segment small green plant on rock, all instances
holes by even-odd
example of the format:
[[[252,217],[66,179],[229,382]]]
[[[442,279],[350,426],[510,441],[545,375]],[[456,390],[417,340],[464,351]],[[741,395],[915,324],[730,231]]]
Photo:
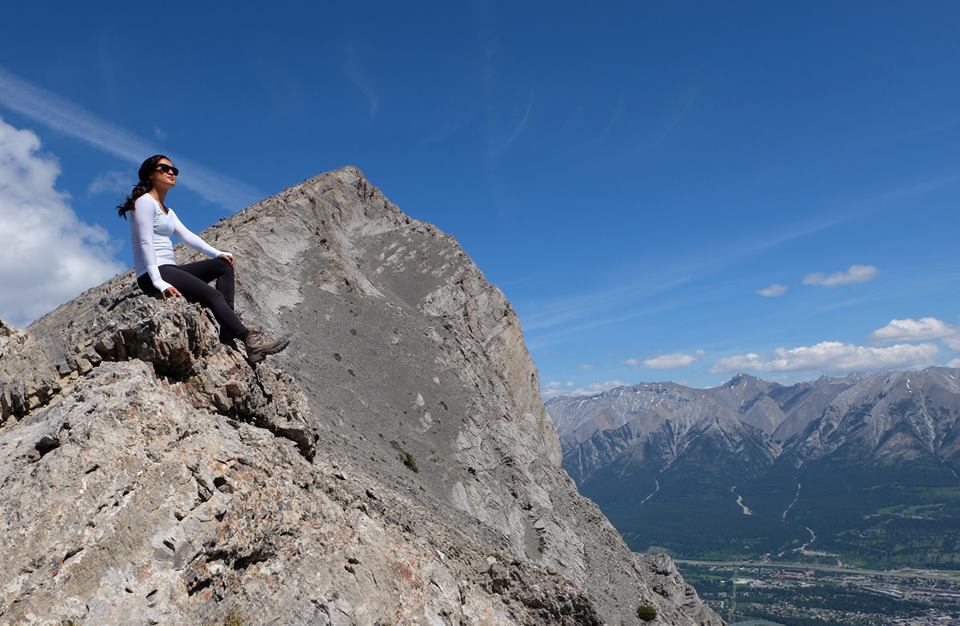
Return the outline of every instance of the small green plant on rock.
[[[651,605],[647,604],[643,604],[638,607],[636,613],[638,618],[645,622],[653,621],[656,618],[657,614],[656,608]]]
[[[396,440],[391,440],[391,444],[399,453],[398,458],[407,468],[416,473],[419,471],[415,456],[402,448]]]

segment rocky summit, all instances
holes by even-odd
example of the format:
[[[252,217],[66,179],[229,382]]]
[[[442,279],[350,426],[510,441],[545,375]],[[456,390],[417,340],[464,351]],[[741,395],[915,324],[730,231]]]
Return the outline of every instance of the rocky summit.
[[[292,334],[291,347],[259,364],[248,363],[241,346],[223,345],[210,312],[181,299],[161,300],[142,295],[128,272],[79,296],[22,330],[0,325],[0,624],[393,624],[641,624],[655,612],[654,624],[721,625],[723,621],[702,603],[668,557],[632,554],[606,518],[562,470],[559,440],[541,401],[539,377],[525,345],[517,315],[502,293],[489,283],[453,238],[402,213],[353,167],[310,178],[221,221],[203,233],[205,240],[237,256],[237,308],[246,319],[270,332]],[[192,258],[180,247],[180,263]]]

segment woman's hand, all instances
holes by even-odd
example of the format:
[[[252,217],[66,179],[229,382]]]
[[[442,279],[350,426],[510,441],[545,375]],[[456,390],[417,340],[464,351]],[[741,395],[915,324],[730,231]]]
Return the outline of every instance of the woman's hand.
[[[182,295],[176,287],[171,286],[162,293],[163,300],[164,299],[175,297],[182,297]]]
[[[217,256],[229,263],[234,269],[236,265],[236,261],[233,255],[228,253],[224,253]]]

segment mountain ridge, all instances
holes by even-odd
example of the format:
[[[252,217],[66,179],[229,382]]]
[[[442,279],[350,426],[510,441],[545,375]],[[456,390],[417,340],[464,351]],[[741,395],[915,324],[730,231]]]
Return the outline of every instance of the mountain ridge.
[[[564,452],[564,466],[585,494],[598,503],[637,551],[651,544],[670,547],[687,557],[716,555],[762,557],[766,552],[781,553],[803,545],[815,528],[818,546],[842,557],[884,567],[898,564],[956,567],[960,562],[960,533],[956,533],[960,487],[960,369],[931,367],[921,370],[856,374],[783,386],[743,374],[710,389],[693,389],[670,383],[643,384],[620,388],[587,398],[551,398],[545,405],[556,421]]]

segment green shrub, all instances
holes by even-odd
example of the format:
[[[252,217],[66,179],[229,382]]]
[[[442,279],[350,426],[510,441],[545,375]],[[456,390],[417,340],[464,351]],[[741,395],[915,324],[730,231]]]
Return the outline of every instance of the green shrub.
[[[398,458],[407,468],[416,473],[419,471],[415,456],[409,452],[403,449],[397,441],[391,440],[391,444],[399,453]]]
[[[651,605],[647,604],[641,604],[637,609],[636,613],[638,618],[645,622],[651,621],[655,619],[657,615],[656,608]]]

